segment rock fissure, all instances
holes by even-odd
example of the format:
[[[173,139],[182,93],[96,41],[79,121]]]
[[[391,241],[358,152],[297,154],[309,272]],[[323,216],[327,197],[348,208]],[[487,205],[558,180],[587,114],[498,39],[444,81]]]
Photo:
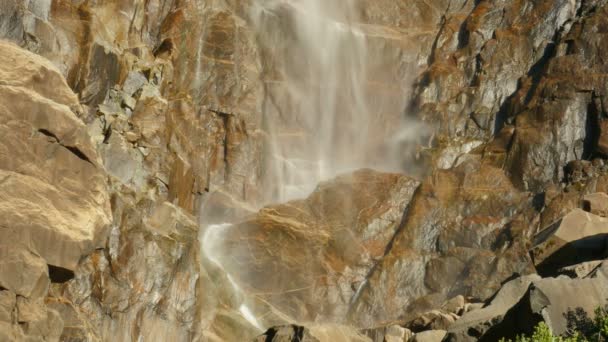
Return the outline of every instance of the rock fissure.
[[[53,139],[55,143],[59,144],[80,159],[89,163],[92,165],[95,165],[81,150],[74,146],[72,146],[64,145],[56,135],[49,131],[45,129],[38,129],[38,132]]]

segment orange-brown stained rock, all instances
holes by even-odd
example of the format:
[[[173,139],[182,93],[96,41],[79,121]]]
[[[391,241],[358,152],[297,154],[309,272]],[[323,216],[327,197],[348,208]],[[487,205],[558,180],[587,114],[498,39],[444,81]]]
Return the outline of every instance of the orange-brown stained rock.
[[[511,225],[526,206],[528,195],[517,191],[502,170],[472,161],[448,171],[438,171],[424,181],[413,199],[406,216],[390,250],[368,277],[368,281],[349,310],[349,318],[355,325],[371,327],[399,318],[406,321],[419,313],[438,307],[446,300],[458,294],[482,299],[490,296],[500,286],[501,282],[515,272],[531,269],[525,246],[519,238],[517,242],[508,242],[507,236],[515,233],[517,225]]]
[[[229,229],[225,235],[223,264],[247,292],[257,295],[290,316],[299,320],[328,319],[336,321],[343,319],[349,303],[369,271],[384,254],[399,225],[402,215],[418,185],[417,181],[401,175],[381,173],[369,170],[361,170],[321,184],[308,198],[265,208],[255,215]]]

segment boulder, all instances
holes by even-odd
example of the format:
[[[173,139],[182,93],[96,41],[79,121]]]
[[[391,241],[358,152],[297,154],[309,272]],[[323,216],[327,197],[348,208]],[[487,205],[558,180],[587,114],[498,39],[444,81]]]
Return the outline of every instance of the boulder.
[[[593,319],[595,309],[608,304],[608,262],[604,261],[589,277],[573,279],[565,276],[554,278],[540,278],[536,276],[529,276],[516,279],[506,284],[487,307],[466,314],[451,327],[446,340],[451,341],[495,341],[501,338],[513,338],[519,334],[531,334],[538,323],[543,320],[555,335],[561,335],[566,333],[571,329],[580,329],[585,327],[580,325]]]
[[[384,342],[407,342],[412,338],[414,334],[408,329],[397,325],[393,325],[386,328],[384,338]]]
[[[442,309],[450,313],[455,313],[453,314],[461,315],[464,313],[465,309],[465,305],[467,304],[465,299],[463,295],[459,295],[455,297],[450,299],[451,300],[446,301],[442,307]]]
[[[442,342],[447,333],[445,330],[429,330],[427,331],[426,331],[415,334],[412,341],[415,342]]]
[[[558,222],[538,233],[534,239],[534,245],[531,250],[531,254],[539,273],[547,275],[555,274],[559,268],[592,260],[600,260],[606,257],[608,252],[608,218],[603,218],[576,208]]]
[[[528,294],[530,306],[519,309],[528,311],[533,314],[540,315],[555,335],[561,335],[567,332],[574,319],[586,318],[593,319],[595,309],[608,305],[608,262],[604,262],[602,266],[590,277],[582,279],[572,279],[567,277],[547,278],[534,282]],[[521,311],[513,314],[523,316],[526,312]]]
[[[403,327],[399,325],[390,325],[388,326],[362,330],[362,333],[369,337],[374,342],[405,342],[410,341],[414,334],[410,329]]]
[[[538,275],[529,275],[512,280],[503,285],[488,305],[480,309],[470,311],[466,313],[450,327],[447,336],[447,341],[476,341],[495,325],[504,320],[509,310],[519,302],[526,293],[532,282],[541,279]]]
[[[419,332],[429,330],[446,330],[458,319],[457,315],[453,313],[443,312],[439,310],[432,310],[421,315],[407,324],[406,326],[410,329],[415,332]]]
[[[601,192],[596,193],[585,195],[583,201],[583,205],[585,210],[599,216],[604,217],[608,217],[608,194]]]
[[[369,170],[360,170],[322,183],[306,200],[297,200],[263,209],[258,213],[215,233],[219,242],[214,248],[217,258],[241,287],[249,290],[289,316],[302,321],[318,320],[324,317],[334,322],[344,321],[349,304],[355,299],[358,289],[364,284],[366,276],[384,254],[399,226],[403,215],[419,183],[415,180],[406,176]]]
[[[572,278],[584,278],[588,276],[598,268],[602,264],[603,260],[595,260],[593,261],[584,262],[582,263],[563,267],[558,270],[558,273],[566,275]]]

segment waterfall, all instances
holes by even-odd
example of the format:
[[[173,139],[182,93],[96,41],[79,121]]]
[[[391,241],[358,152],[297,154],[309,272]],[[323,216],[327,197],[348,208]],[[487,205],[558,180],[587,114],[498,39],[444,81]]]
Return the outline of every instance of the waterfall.
[[[220,269],[224,270],[220,261],[222,257],[219,248],[223,232],[232,226],[229,224],[225,223],[223,224],[215,224],[204,227],[202,235],[200,239],[201,247],[204,257]],[[238,310],[245,320],[253,326],[261,331],[265,330],[263,327],[258,321],[244,299],[239,304]],[[239,286],[229,274],[225,274],[232,288],[232,292],[237,296],[242,296],[243,292]]]
[[[345,172],[365,167],[396,169],[399,159],[391,160],[387,147],[395,143],[390,138],[403,139],[399,136],[402,112],[407,98],[403,80],[402,60],[399,53],[386,54],[386,50],[397,51],[395,47],[370,49],[370,39],[376,39],[376,44],[389,40],[380,29],[362,23],[362,12],[355,0],[253,0],[249,9],[250,22],[255,32],[262,71],[260,80],[263,85],[264,97],[261,105],[262,119],[261,127],[267,137],[263,154],[264,176],[263,186],[265,197],[262,204],[279,203],[308,196],[320,182]],[[219,268],[226,272],[222,265],[230,256],[221,250],[222,234],[230,228],[230,224],[208,225],[201,239],[204,254]],[[256,307],[250,307],[244,299],[238,310],[253,326],[261,328]],[[240,273],[227,276],[235,292],[244,293],[237,283],[245,277]],[[397,98],[386,99],[386,90],[375,87],[396,84]]]
[[[320,181],[330,178],[341,172],[364,166],[369,144],[370,110],[368,88],[368,69],[366,36],[356,24],[359,20],[359,11],[354,1],[301,0],[281,1],[256,0],[252,8],[252,20],[258,39],[263,67],[263,80],[266,95],[262,110],[264,117],[264,129],[270,137],[267,145],[269,186],[273,189],[271,200],[280,202],[308,195]]]

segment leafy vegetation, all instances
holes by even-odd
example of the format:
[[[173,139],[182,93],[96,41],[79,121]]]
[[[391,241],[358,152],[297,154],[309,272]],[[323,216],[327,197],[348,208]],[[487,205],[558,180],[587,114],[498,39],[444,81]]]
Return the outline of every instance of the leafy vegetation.
[[[608,342],[608,306],[595,309],[595,319],[590,319],[582,309],[572,310],[565,315],[568,320],[568,331],[567,336],[554,336],[548,326],[544,322],[540,322],[535,328],[532,336],[517,336],[514,342]],[[513,342],[513,340],[507,340],[503,338],[499,342]]]

